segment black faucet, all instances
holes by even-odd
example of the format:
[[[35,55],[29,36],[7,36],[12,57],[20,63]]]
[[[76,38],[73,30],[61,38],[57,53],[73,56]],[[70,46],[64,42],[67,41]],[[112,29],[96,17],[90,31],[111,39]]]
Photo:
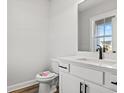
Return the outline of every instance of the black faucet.
[[[102,47],[99,45],[96,46],[100,47],[95,50],[98,51],[99,51],[99,59],[103,59],[102,52]]]

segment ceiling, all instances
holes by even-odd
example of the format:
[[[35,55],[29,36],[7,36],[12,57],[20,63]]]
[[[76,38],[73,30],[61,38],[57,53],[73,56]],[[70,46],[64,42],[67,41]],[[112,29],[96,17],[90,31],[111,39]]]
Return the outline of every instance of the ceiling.
[[[99,4],[105,1],[108,1],[106,0],[85,0],[83,3],[79,4],[79,11],[83,11],[94,6]]]

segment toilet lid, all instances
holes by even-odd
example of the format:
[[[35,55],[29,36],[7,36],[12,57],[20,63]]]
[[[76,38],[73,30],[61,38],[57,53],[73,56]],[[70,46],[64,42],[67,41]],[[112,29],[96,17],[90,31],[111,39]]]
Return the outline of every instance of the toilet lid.
[[[56,74],[54,73],[50,73],[46,76],[42,76],[39,74],[36,75],[37,78],[42,79],[46,79],[54,77]]]

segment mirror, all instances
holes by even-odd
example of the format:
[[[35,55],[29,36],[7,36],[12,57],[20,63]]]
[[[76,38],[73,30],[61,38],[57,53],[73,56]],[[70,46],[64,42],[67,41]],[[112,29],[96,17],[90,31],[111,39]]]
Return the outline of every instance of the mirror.
[[[94,52],[96,51],[98,47],[97,45],[99,45],[103,48],[103,52],[110,53],[115,53],[117,50],[117,16],[117,10],[116,12],[117,6],[117,0],[86,0],[83,2],[78,4],[78,51],[85,51]]]

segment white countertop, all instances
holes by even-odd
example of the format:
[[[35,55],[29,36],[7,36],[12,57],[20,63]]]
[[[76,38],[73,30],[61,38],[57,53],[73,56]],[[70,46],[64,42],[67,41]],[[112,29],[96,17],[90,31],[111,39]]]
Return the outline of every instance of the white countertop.
[[[74,56],[69,56],[67,57],[61,57],[57,58],[62,61],[61,62],[72,64],[74,64],[80,66],[81,66],[92,69],[105,72],[109,72],[113,74],[117,74],[117,61],[116,60],[106,59],[99,60],[99,59],[88,57]]]

